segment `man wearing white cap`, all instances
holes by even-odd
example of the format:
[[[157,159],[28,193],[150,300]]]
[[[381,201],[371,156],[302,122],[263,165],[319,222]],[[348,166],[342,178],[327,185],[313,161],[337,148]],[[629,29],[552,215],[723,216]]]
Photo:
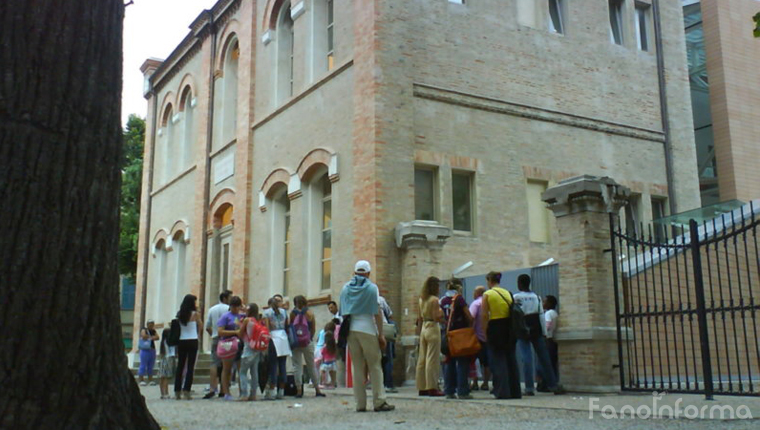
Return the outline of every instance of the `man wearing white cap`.
[[[344,318],[344,324],[349,324],[348,346],[352,359],[354,380],[353,387],[357,413],[366,411],[366,397],[364,374],[365,366],[369,369],[369,373],[372,390],[374,411],[379,412],[391,411],[396,408],[386,402],[381,363],[382,355],[380,350],[385,348],[386,344],[382,329],[383,321],[382,312],[378,304],[379,291],[377,286],[369,280],[371,269],[370,262],[361,259],[355,266],[355,273],[351,280],[343,287],[340,297],[340,311]]]

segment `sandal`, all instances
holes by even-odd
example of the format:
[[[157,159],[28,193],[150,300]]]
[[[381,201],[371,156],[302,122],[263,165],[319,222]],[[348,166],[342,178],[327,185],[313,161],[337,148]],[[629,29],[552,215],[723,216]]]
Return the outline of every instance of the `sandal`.
[[[394,405],[391,405],[386,402],[384,402],[381,406],[374,408],[375,413],[376,412],[383,412],[392,411],[396,408],[395,407]]]

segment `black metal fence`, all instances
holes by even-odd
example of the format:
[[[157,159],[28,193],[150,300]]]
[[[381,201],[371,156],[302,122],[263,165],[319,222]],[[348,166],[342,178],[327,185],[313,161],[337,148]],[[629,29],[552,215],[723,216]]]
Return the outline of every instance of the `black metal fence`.
[[[671,234],[663,229],[640,226],[638,231],[622,231],[617,215],[610,213],[610,222],[621,389],[632,391],[658,391],[702,393],[710,400],[714,394],[739,395],[760,395],[760,270],[758,230],[760,223],[760,213],[752,204],[701,224],[691,219],[688,231],[682,234]]]

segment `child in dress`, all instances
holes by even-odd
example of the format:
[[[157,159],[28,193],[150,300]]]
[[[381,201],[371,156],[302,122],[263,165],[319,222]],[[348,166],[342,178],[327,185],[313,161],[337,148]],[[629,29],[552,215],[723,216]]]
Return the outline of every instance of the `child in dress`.
[[[320,367],[320,381],[326,381],[326,377],[329,373],[330,380],[330,384],[324,388],[337,388],[336,363],[337,355],[338,351],[336,339],[336,325],[333,321],[327,323],[324,329],[324,334],[325,344],[321,351],[321,359],[322,363]]]
[[[177,364],[176,353],[176,347],[167,345],[167,341],[170,334],[170,328],[171,322],[162,331],[160,347],[160,351],[161,359],[159,363],[159,383],[161,394],[161,399],[167,399],[171,398],[169,392],[169,381],[174,381]]]

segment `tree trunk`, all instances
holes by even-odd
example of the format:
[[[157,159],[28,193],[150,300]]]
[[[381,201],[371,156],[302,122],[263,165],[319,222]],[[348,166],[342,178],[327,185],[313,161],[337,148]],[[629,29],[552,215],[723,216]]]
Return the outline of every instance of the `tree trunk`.
[[[0,429],[159,429],[127,367],[120,327],[117,264],[121,145],[120,112],[122,58],[122,25],[124,10],[123,0],[0,0],[0,216]]]

